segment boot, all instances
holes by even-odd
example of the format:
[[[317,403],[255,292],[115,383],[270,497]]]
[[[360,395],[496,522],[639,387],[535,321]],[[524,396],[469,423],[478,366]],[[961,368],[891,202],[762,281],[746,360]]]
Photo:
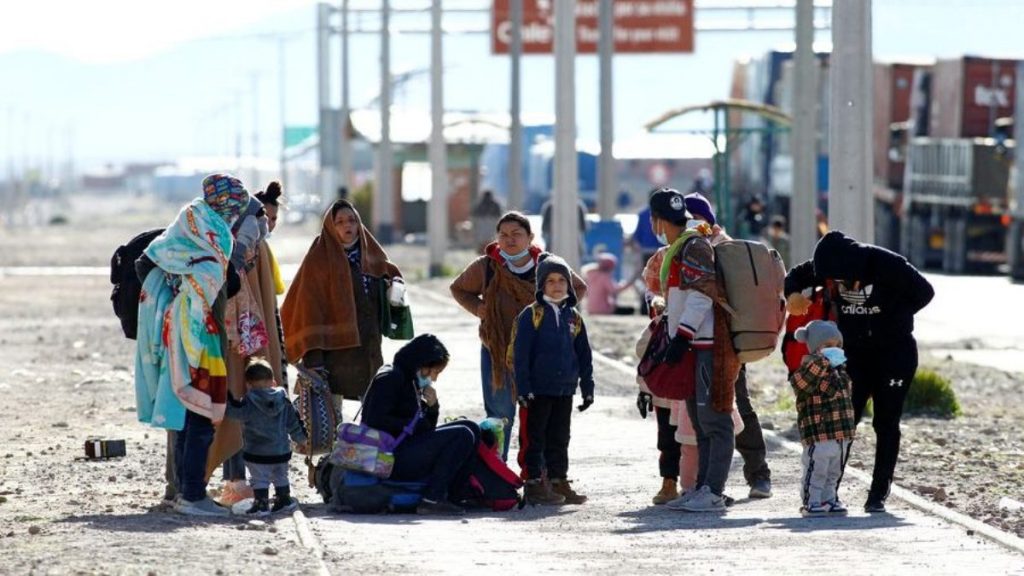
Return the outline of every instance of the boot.
[[[565,497],[552,491],[552,485],[546,480],[536,479],[532,479],[527,481],[524,495],[526,502],[533,506],[538,505],[560,505],[565,503]]]
[[[655,505],[663,505],[679,497],[679,494],[677,488],[677,482],[675,478],[663,478],[663,483],[660,491],[651,499]]]
[[[551,488],[554,494],[564,497],[564,504],[577,505],[587,502],[587,496],[578,493],[574,491],[569,481],[565,479],[551,479]]]

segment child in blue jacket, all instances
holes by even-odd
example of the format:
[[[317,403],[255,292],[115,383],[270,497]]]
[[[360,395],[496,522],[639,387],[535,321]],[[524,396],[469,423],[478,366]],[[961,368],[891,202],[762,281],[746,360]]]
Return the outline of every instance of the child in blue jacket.
[[[522,408],[520,426],[520,449],[525,455],[524,461],[527,474],[525,497],[532,504],[552,505],[563,504],[583,504],[587,497],[574,492],[567,479],[569,438],[573,396],[578,386],[583,397],[580,412],[590,407],[594,399],[594,385],[590,344],[582,318],[576,309],[577,299],[572,287],[570,268],[560,257],[544,254],[538,261],[536,302],[526,307],[519,315],[513,329],[510,356],[519,403]]]

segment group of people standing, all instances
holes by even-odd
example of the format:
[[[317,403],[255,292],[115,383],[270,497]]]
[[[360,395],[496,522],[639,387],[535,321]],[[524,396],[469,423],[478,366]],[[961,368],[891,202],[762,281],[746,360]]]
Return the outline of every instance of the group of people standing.
[[[451,497],[465,476],[483,432],[471,421],[438,426],[439,402],[434,384],[451,359],[446,346],[434,335],[421,334],[404,346],[387,367],[382,358],[381,295],[403,276],[364,224],[353,204],[341,199],[326,209],[321,230],[306,254],[279,311],[276,303],[285,286],[267,240],[276,222],[282,189],[275,182],[251,199],[241,180],[218,173],[203,180],[203,195],[184,207],[172,225],[147,248],[136,266],[144,290],[140,299],[136,384],[140,420],[169,431],[166,498],[184,515],[227,516],[225,505],[254,495],[253,514],[294,508],[285,473],[269,468],[291,458],[289,438],[302,451],[306,440],[287,400],[287,363],[299,364],[328,382],[338,416],[344,399],[363,402],[363,423],[405,438],[395,451],[394,479],[427,481],[420,512],[456,514],[463,510]],[[507,461],[514,422],[519,418],[519,457],[528,501],[538,504],[582,504],[587,498],[573,489],[568,478],[568,449],[573,396],[580,391],[580,412],[593,405],[595,389],[591,353],[584,320],[576,308],[588,286],[563,260],[536,247],[529,219],[514,210],[497,218],[494,238],[449,286],[458,304],[479,319],[481,386],[485,413],[504,424],[497,449]],[[723,511],[730,502],[724,491],[734,449],[740,450],[751,498],[771,497],[772,487],[763,434],[748,393],[745,370],[732,348],[714,256],[714,245],[728,238],[705,197],[662,188],[650,196],[651,231],[662,247],[650,255],[644,270],[651,316],[667,315],[671,339],[665,362],[675,363],[693,355],[694,384],[685,401],[668,402],[642,389],[636,401],[641,416],[656,413],[662,485],[653,503],[691,512]],[[791,313],[799,314],[816,286],[827,293],[850,359],[839,363],[836,338],[818,336],[794,382],[804,387],[838,371],[852,379],[850,403],[858,421],[868,397],[875,397],[874,426],[880,440],[867,510],[883,510],[898,452],[901,405],[917,365],[912,316],[933,296],[928,283],[902,257],[833,232],[819,242],[814,259],[791,269],[785,285]],[[226,484],[219,504],[206,495],[209,478],[223,462]],[[853,427],[841,439],[839,463],[845,464]],[[805,499],[805,507],[822,510],[821,489]],[[798,406],[821,406],[822,402],[802,399],[798,390]],[[275,502],[269,507],[268,486],[275,485]],[[833,378],[840,391],[845,379]]]

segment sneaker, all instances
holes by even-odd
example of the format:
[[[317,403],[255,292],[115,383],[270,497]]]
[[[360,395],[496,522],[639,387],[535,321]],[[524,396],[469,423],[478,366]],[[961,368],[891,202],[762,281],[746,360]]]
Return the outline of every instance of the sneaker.
[[[180,496],[175,504],[174,508],[178,513],[189,516],[206,517],[225,517],[230,516],[229,510],[222,507],[209,497],[193,502],[187,500]]]
[[[726,509],[725,498],[712,492],[709,486],[705,485],[694,492],[694,495],[680,505],[679,509],[689,512],[724,512]]]
[[[218,501],[223,506],[230,507],[239,502],[254,497],[253,489],[247,484],[245,480],[239,480],[237,481],[229,481],[225,482]]]
[[[288,513],[295,511],[298,507],[298,502],[296,498],[292,497],[283,498],[275,496],[270,512],[275,513],[281,512]]]
[[[251,506],[245,511],[244,515],[250,517],[262,517],[270,514],[269,504],[268,500],[261,498],[257,498],[252,501]]]
[[[828,506],[828,514],[831,516],[848,516],[848,510],[842,502],[837,498],[836,499],[825,504]]]
[[[683,510],[682,505],[690,499],[696,492],[694,489],[689,491],[685,491],[676,498],[666,503],[665,506],[670,509],[675,510]]]
[[[466,513],[464,509],[446,500],[441,500],[437,501],[426,498],[422,498],[420,503],[416,506],[416,513],[420,515],[462,515]]]
[[[884,498],[869,497],[864,506],[864,511],[867,513],[886,513],[885,501]]]
[[[750,485],[749,498],[754,499],[763,499],[772,497],[771,481],[767,479],[759,479],[761,480],[756,480]]]
[[[680,495],[677,489],[677,483],[675,479],[671,478],[663,478],[662,486],[660,490],[652,499],[653,504],[658,505],[665,505],[680,498]]]
[[[572,489],[571,482],[565,479],[552,479],[551,484],[552,492],[556,494],[564,497],[564,504],[579,505],[585,503],[589,497],[578,493]]]
[[[528,480],[524,492],[524,497],[527,503],[532,506],[541,505],[560,505],[565,503],[565,497],[553,491],[550,483],[546,480]]]
[[[823,517],[829,514],[830,508],[827,503],[817,503],[803,506],[800,508],[800,512],[803,517]]]

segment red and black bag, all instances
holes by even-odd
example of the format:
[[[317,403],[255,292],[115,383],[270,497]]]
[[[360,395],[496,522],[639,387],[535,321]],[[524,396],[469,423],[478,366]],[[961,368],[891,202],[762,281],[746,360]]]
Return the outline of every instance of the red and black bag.
[[[665,359],[671,340],[668,334],[667,317],[663,315],[651,322],[647,329],[649,337],[642,357],[637,367],[638,373],[652,394],[660,398],[671,400],[684,400],[692,396],[695,391],[696,369],[696,354],[689,350],[678,363],[668,363]]]
[[[506,511],[517,507],[522,508],[524,503],[519,491],[524,482],[502,461],[493,448],[482,442],[477,445],[476,453],[471,457],[470,470],[467,482],[457,499],[469,504],[497,511]]]

